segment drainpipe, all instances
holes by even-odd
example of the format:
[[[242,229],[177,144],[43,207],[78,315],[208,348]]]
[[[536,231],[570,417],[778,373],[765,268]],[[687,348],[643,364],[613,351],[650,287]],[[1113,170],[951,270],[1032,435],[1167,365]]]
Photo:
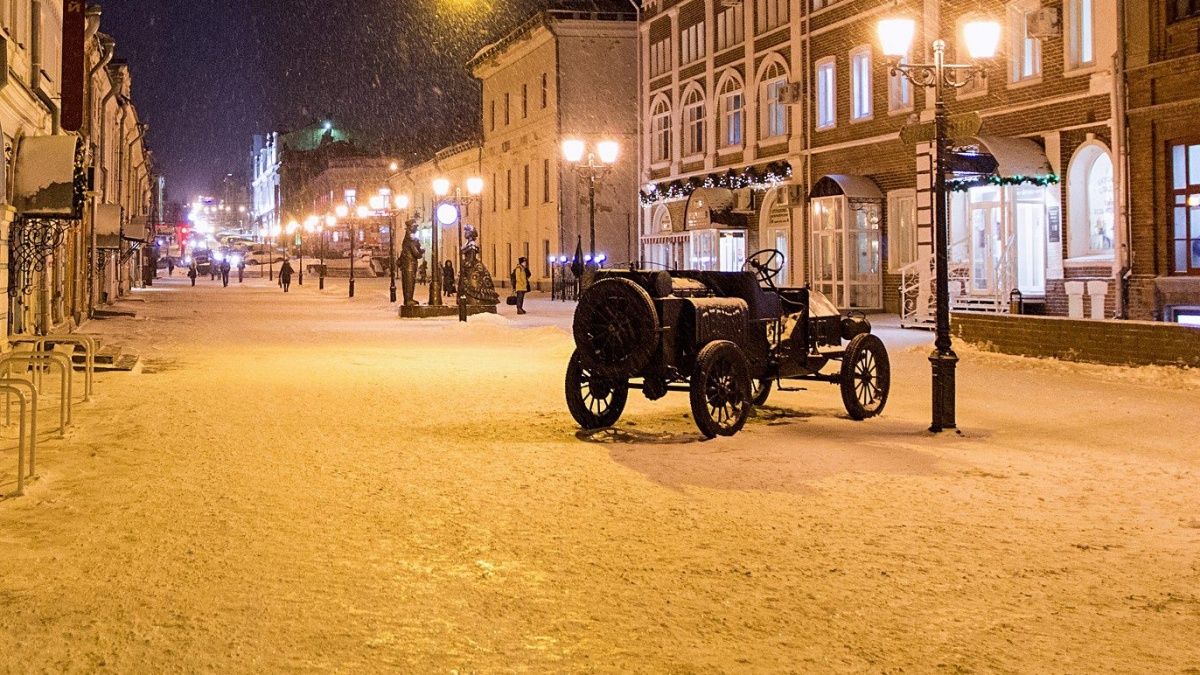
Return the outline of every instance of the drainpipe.
[[[31,87],[35,95],[51,114],[52,126],[52,134],[57,135],[61,130],[60,122],[61,114],[60,108],[42,88],[42,65],[41,60],[42,30],[40,18],[41,14],[41,0],[32,0],[31,43],[35,48],[31,50]]]
[[[1113,97],[1114,134],[1117,157],[1117,175],[1120,185],[1118,193],[1120,219],[1124,229],[1123,246],[1120,258],[1122,267],[1118,272],[1117,318],[1129,319],[1129,299],[1134,253],[1132,249],[1133,234],[1131,214],[1129,208],[1131,192],[1129,182],[1130,168],[1129,164],[1128,139],[1126,60],[1126,4],[1124,0],[1117,0],[1117,49],[1114,58],[1114,69],[1113,76],[1116,90]]]
[[[135,127],[137,134],[128,144],[127,148],[130,159],[129,181],[131,190],[137,193],[135,199],[131,200],[131,213],[136,211],[138,215],[146,215],[141,213],[144,203],[145,195],[141,193],[140,182],[136,178],[139,169],[146,165],[145,156],[145,149],[143,145],[142,162],[135,167],[132,162],[134,148],[142,141],[148,129],[148,124],[139,122]],[[143,262],[141,249],[137,255],[137,268],[134,282],[141,288],[142,270]]]

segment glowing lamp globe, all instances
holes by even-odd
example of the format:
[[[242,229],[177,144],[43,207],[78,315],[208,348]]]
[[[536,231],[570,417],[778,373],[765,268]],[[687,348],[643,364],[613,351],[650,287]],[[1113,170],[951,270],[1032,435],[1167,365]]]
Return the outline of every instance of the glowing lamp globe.
[[[332,215],[327,215],[324,222],[327,227],[332,228],[336,226],[337,222],[337,217]]]
[[[968,53],[974,59],[992,59],[996,54],[1000,39],[1001,28],[999,23],[989,19],[981,18],[968,21],[963,25],[963,34]]]
[[[877,27],[877,32],[880,43],[881,49],[885,56],[897,58],[906,56],[910,51],[915,31],[915,21],[909,18],[896,17],[879,20]]]
[[[346,218],[349,214],[349,209],[347,205],[343,204],[338,204],[335,209],[335,213],[338,218]]]
[[[450,191],[451,185],[449,180],[445,178],[437,178],[432,181],[432,188],[435,195],[439,197],[444,197],[448,195]]]
[[[562,143],[562,150],[564,159],[568,162],[572,163],[576,163],[581,161],[585,152],[586,148],[584,141],[577,139],[565,139]]]
[[[406,195],[398,195],[395,199],[395,205],[397,209],[403,210],[408,208],[410,203],[410,198]]]
[[[616,141],[610,140],[606,140],[598,143],[597,148],[597,153],[604,164],[614,164],[617,160],[620,150],[620,146]]]
[[[454,224],[458,218],[458,210],[453,204],[445,203],[439,206],[436,212],[436,216],[439,223],[446,226]]]
[[[468,194],[475,196],[482,194],[484,187],[484,180],[480,177],[471,177],[467,179],[466,183]]]
[[[371,214],[371,210],[366,206],[359,206],[356,211],[356,215],[360,218],[368,218]]]

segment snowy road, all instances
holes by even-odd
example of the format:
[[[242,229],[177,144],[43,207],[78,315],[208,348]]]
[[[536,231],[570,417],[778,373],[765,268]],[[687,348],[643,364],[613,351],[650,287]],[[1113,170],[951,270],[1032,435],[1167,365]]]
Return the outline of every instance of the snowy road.
[[[97,401],[77,409],[77,426],[65,442],[47,442],[39,458],[42,477],[23,498],[0,502],[0,671],[236,672],[293,671],[855,671],[1196,672],[1200,667],[1200,375],[1165,369],[1139,371],[1038,362],[967,352],[960,370],[960,435],[929,436],[926,335],[893,333],[894,395],[883,418],[860,424],[846,419],[834,387],[777,395],[739,437],[701,443],[681,394],[650,404],[635,394],[618,430],[580,438],[563,405],[561,377],[571,346],[564,308],[535,302],[531,316],[406,323],[392,318],[381,282],[364,283],[351,303],[336,282],[321,296],[312,281],[288,296],[258,280],[240,288],[186,287],[179,278],[139,294],[138,316],[88,326],[142,353],[142,373],[100,375]],[[11,491],[15,459],[11,440],[0,454],[0,490]]]

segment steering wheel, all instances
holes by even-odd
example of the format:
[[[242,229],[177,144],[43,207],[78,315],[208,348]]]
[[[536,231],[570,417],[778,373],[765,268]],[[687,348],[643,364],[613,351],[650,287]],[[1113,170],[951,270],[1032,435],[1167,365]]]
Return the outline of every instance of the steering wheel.
[[[757,252],[748,257],[743,266],[743,270],[755,273],[760,285],[774,287],[773,280],[779,276],[784,266],[785,256],[782,252],[776,249],[765,249]]]

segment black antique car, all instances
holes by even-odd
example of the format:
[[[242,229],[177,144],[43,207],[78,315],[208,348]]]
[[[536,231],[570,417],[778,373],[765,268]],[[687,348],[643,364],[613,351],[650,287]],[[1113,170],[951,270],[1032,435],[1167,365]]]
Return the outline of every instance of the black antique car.
[[[580,296],[572,325],[576,346],[567,369],[565,391],[569,412],[585,430],[613,426],[622,414],[630,388],[640,389],[649,400],[657,400],[671,391],[689,391],[694,420],[704,436],[733,435],[741,429],[754,405],[764,405],[774,384],[784,391],[783,380],[808,380],[838,384],[847,413],[857,421],[880,414],[886,403],[890,386],[890,366],[886,349],[864,316],[842,315],[823,294],[808,288],[780,288],[773,284],[785,261],[782,252],[767,249],[750,256],[742,272],[623,270],[601,271]]]

